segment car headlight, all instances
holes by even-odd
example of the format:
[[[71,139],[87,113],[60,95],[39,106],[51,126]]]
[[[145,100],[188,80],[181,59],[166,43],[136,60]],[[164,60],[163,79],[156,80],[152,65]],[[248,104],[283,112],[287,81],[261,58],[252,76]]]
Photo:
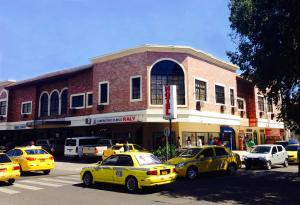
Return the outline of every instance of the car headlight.
[[[183,162],[180,163],[175,165],[176,168],[181,168],[186,164]]]

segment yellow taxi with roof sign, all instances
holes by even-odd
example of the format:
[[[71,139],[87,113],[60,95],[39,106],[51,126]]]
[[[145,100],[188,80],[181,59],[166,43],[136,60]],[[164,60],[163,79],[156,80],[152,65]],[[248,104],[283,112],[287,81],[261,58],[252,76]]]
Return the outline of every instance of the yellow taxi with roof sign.
[[[227,171],[231,175],[235,174],[236,170],[241,167],[241,161],[238,155],[232,152],[227,148],[223,146],[202,146],[200,147],[193,147],[186,150],[177,157],[171,159],[166,162],[169,164],[175,165],[178,175],[182,177],[186,177],[190,179],[196,178],[199,173],[219,171]]]
[[[3,153],[0,153],[0,181],[3,182],[7,181],[9,184],[13,184],[14,183],[16,178],[20,177],[20,168],[18,164],[13,163],[7,155]]]
[[[118,144],[114,145],[110,148],[103,151],[102,161],[103,160],[107,158],[112,155],[117,154],[124,152],[124,146],[128,146],[129,151],[142,152],[148,152],[148,150],[144,149],[144,148],[136,144],[122,144],[116,143]]]
[[[171,165],[164,164],[151,153],[137,152],[123,152],[125,153],[116,154],[109,157],[103,161],[93,165],[93,166],[83,168],[80,174],[82,180],[85,186],[89,186],[96,182],[100,182],[117,184],[124,185],[129,192],[133,192],[143,187],[163,185],[171,183],[175,180],[177,176],[175,166]]]
[[[288,154],[288,162],[291,163],[298,163],[298,159],[297,152],[298,148],[300,145],[298,144],[289,144],[291,145],[287,145],[285,148]]]
[[[27,146],[25,147],[17,147],[11,150],[6,153],[9,158],[14,162],[19,164],[20,166],[20,170],[21,172],[34,171],[43,171],[44,174],[49,174],[52,169],[54,169],[54,160],[53,156],[39,146]]]

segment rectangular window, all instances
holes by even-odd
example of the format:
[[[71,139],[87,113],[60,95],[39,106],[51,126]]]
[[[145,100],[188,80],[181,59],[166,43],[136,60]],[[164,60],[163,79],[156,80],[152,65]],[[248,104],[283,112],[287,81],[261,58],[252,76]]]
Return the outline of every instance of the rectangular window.
[[[235,100],[234,93],[234,89],[230,89],[230,100],[231,106],[233,106],[234,108],[235,104]]]
[[[101,82],[99,85],[99,104],[109,104],[109,83],[107,82]]]
[[[267,108],[268,108],[268,112],[273,113],[273,105],[272,100],[268,99]]]
[[[237,103],[238,109],[244,111],[245,109],[244,100],[240,99],[237,99]]]
[[[207,101],[207,83],[204,81],[200,81],[202,80],[195,79],[195,96],[196,100]]]
[[[31,114],[32,110],[32,102],[24,102],[23,101],[22,106],[21,114]]]
[[[87,93],[87,98],[86,107],[92,107],[93,105],[93,93]]]
[[[223,104],[225,104],[225,90],[223,86],[215,85],[215,89],[216,103]]]
[[[263,112],[264,110],[264,97],[258,96],[258,110]]]
[[[78,108],[76,109],[84,108],[85,104],[84,105],[85,95],[83,94],[78,94],[74,95],[71,95],[71,108]]]
[[[131,93],[130,100],[133,101],[140,101],[141,99],[142,88],[141,77],[139,76],[137,77],[131,77],[130,86],[130,95]]]
[[[1,101],[0,104],[0,116],[6,116],[6,111],[7,101]]]

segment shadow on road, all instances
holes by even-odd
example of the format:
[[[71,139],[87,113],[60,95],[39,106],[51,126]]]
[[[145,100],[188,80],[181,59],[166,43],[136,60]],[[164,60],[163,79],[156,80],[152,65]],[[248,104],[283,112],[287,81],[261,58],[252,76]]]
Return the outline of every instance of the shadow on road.
[[[99,158],[70,158],[62,156],[55,156],[55,162],[63,162],[72,163],[77,164],[75,163],[86,164],[96,163],[101,159]]]

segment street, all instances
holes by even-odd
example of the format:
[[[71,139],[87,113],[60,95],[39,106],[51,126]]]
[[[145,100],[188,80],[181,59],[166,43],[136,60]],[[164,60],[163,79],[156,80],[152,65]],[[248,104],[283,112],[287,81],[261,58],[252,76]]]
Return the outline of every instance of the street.
[[[79,178],[79,172],[81,168],[91,163],[73,162],[56,162],[56,168],[49,176],[38,173],[30,173],[26,174],[17,180],[13,186],[8,186],[2,183],[0,186],[1,205],[9,205],[22,204],[39,205],[68,204],[76,205],[112,204],[122,203],[123,205],[146,204],[200,204],[233,204],[299,204],[300,184],[300,180],[297,176],[297,166],[292,165],[287,168],[275,167],[271,171],[261,170],[246,170],[243,168],[239,170],[236,176],[227,176],[221,173],[209,174],[202,174],[198,179],[191,181],[184,179],[179,179],[173,184],[162,187],[154,188],[148,188],[135,194],[130,194],[126,192],[125,187],[105,184],[97,184],[90,188],[84,187]]]

